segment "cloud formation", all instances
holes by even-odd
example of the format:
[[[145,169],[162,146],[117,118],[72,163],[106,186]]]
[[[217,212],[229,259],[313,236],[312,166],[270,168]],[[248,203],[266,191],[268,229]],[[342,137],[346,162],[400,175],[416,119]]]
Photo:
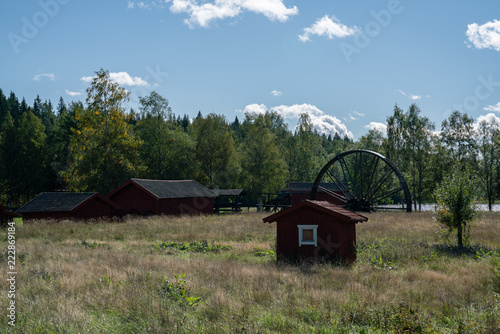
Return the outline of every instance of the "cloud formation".
[[[213,21],[236,17],[245,11],[261,14],[265,16],[272,21],[286,22],[291,16],[299,14],[296,6],[290,7],[286,7],[282,0],[226,0],[204,1],[200,5],[198,0],[173,0],[170,10],[174,13],[187,13],[190,18],[183,21],[191,28],[198,26],[203,27],[209,27]]]
[[[497,50],[495,51],[500,51],[500,21],[494,20],[486,23],[482,25],[479,25],[476,23],[469,24],[466,34],[469,40],[475,48],[479,49],[483,49],[487,48]]]
[[[500,102],[499,102],[495,105],[490,105],[484,108],[483,109],[487,111],[491,111],[498,112],[500,113]]]
[[[487,115],[482,115],[477,118],[475,123],[474,124],[474,128],[477,130],[479,126],[480,123],[484,121],[488,123],[495,123],[500,126],[500,117],[499,117],[492,113],[488,113]]]
[[[356,27],[349,27],[341,23],[338,19],[333,16],[330,18],[327,14],[325,16],[318,20],[312,25],[310,27],[304,28],[304,34],[298,36],[300,41],[305,42],[310,41],[310,35],[325,36],[329,39],[338,38],[344,38],[356,34],[360,29]]]
[[[283,105],[273,107],[269,109],[263,104],[250,104],[252,105],[247,105],[243,111],[245,113],[253,113],[262,114],[266,112],[266,111],[275,112],[287,119],[298,120],[301,114],[307,113],[310,117],[313,130],[317,130],[320,134],[333,135],[337,133],[342,137],[347,136],[352,139],[353,135],[351,131],[348,130],[345,124],[335,116],[328,115],[317,107],[309,104]]]
[[[272,92],[271,90],[271,94],[274,96],[281,96],[282,94],[282,92],[277,90],[273,90]]]
[[[385,136],[387,133],[387,126],[385,123],[375,122],[371,122],[367,125],[365,125],[365,128],[369,130],[373,130],[378,131],[384,134]]]
[[[414,100],[419,100],[423,97],[421,95],[417,95],[409,94],[406,93],[400,89],[399,88],[399,93],[400,93],[404,96],[410,98],[410,99],[416,101]]]
[[[33,78],[34,81],[40,81],[44,78],[48,78],[50,81],[54,81],[55,79],[55,74],[53,73],[39,73],[41,74],[36,74]]]
[[[132,77],[126,72],[110,72],[109,74],[110,80],[118,84],[118,85],[127,86],[149,86],[148,82],[143,79],[139,77]],[[96,77],[92,76],[86,76],[79,79],[86,83],[90,83]]]
[[[74,97],[76,96],[80,96],[84,93],[80,92],[75,92],[67,90],[65,90],[65,93],[70,96]]]

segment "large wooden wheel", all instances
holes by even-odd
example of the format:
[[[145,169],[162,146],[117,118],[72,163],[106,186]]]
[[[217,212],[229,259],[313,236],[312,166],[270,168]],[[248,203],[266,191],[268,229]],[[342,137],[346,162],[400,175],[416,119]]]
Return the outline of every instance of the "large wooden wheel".
[[[359,211],[368,212],[380,210],[399,210],[411,212],[412,206],[410,191],[402,174],[392,162],[382,155],[376,152],[365,150],[353,150],[339,154],[324,166],[318,175],[313,186],[310,199],[328,199],[353,211]]]

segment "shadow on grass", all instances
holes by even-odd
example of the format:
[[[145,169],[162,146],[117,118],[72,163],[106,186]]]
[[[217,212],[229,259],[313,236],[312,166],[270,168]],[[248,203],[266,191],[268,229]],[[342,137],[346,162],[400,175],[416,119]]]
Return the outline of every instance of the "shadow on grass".
[[[459,257],[463,256],[478,257],[482,257],[487,256],[495,252],[495,250],[485,246],[477,245],[466,246],[460,247],[456,245],[435,245],[435,250],[439,253],[445,255]]]

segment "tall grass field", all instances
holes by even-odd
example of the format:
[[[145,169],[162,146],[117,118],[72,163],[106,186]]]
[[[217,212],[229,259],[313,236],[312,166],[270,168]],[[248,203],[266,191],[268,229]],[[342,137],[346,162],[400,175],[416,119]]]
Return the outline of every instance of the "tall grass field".
[[[439,228],[430,213],[381,213],[368,214],[369,221],[357,225],[357,260],[350,268],[331,263],[277,264],[275,255],[276,225],[263,223],[261,213],[215,216],[127,218],[122,221],[32,221],[16,227],[16,313],[15,328],[8,324],[8,234],[6,229],[0,229],[0,305],[0,333],[500,333],[500,213],[486,213],[472,229],[470,246],[464,249],[455,248],[453,235],[448,243],[440,237]]]

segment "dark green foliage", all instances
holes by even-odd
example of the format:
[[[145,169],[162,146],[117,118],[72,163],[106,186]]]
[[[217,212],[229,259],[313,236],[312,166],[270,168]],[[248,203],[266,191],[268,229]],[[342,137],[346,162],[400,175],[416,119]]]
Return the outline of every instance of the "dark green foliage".
[[[185,252],[196,252],[203,253],[210,252],[217,253],[221,251],[229,250],[233,247],[228,245],[223,245],[216,243],[209,244],[206,240],[201,241],[192,241],[188,243],[184,242],[179,243],[177,242],[163,242],[159,244],[152,246],[157,250],[165,250],[174,249]]]
[[[456,230],[458,246],[462,247],[468,242],[470,231],[470,225],[474,222],[478,209],[474,202],[476,198],[476,189],[477,182],[472,175],[461,166],[457,166],[451,170],[449,174],[445,176],[442,182],[437,188],[435,193],[437,205],[434,214],[436,220],[447,228],[451,232]]]

